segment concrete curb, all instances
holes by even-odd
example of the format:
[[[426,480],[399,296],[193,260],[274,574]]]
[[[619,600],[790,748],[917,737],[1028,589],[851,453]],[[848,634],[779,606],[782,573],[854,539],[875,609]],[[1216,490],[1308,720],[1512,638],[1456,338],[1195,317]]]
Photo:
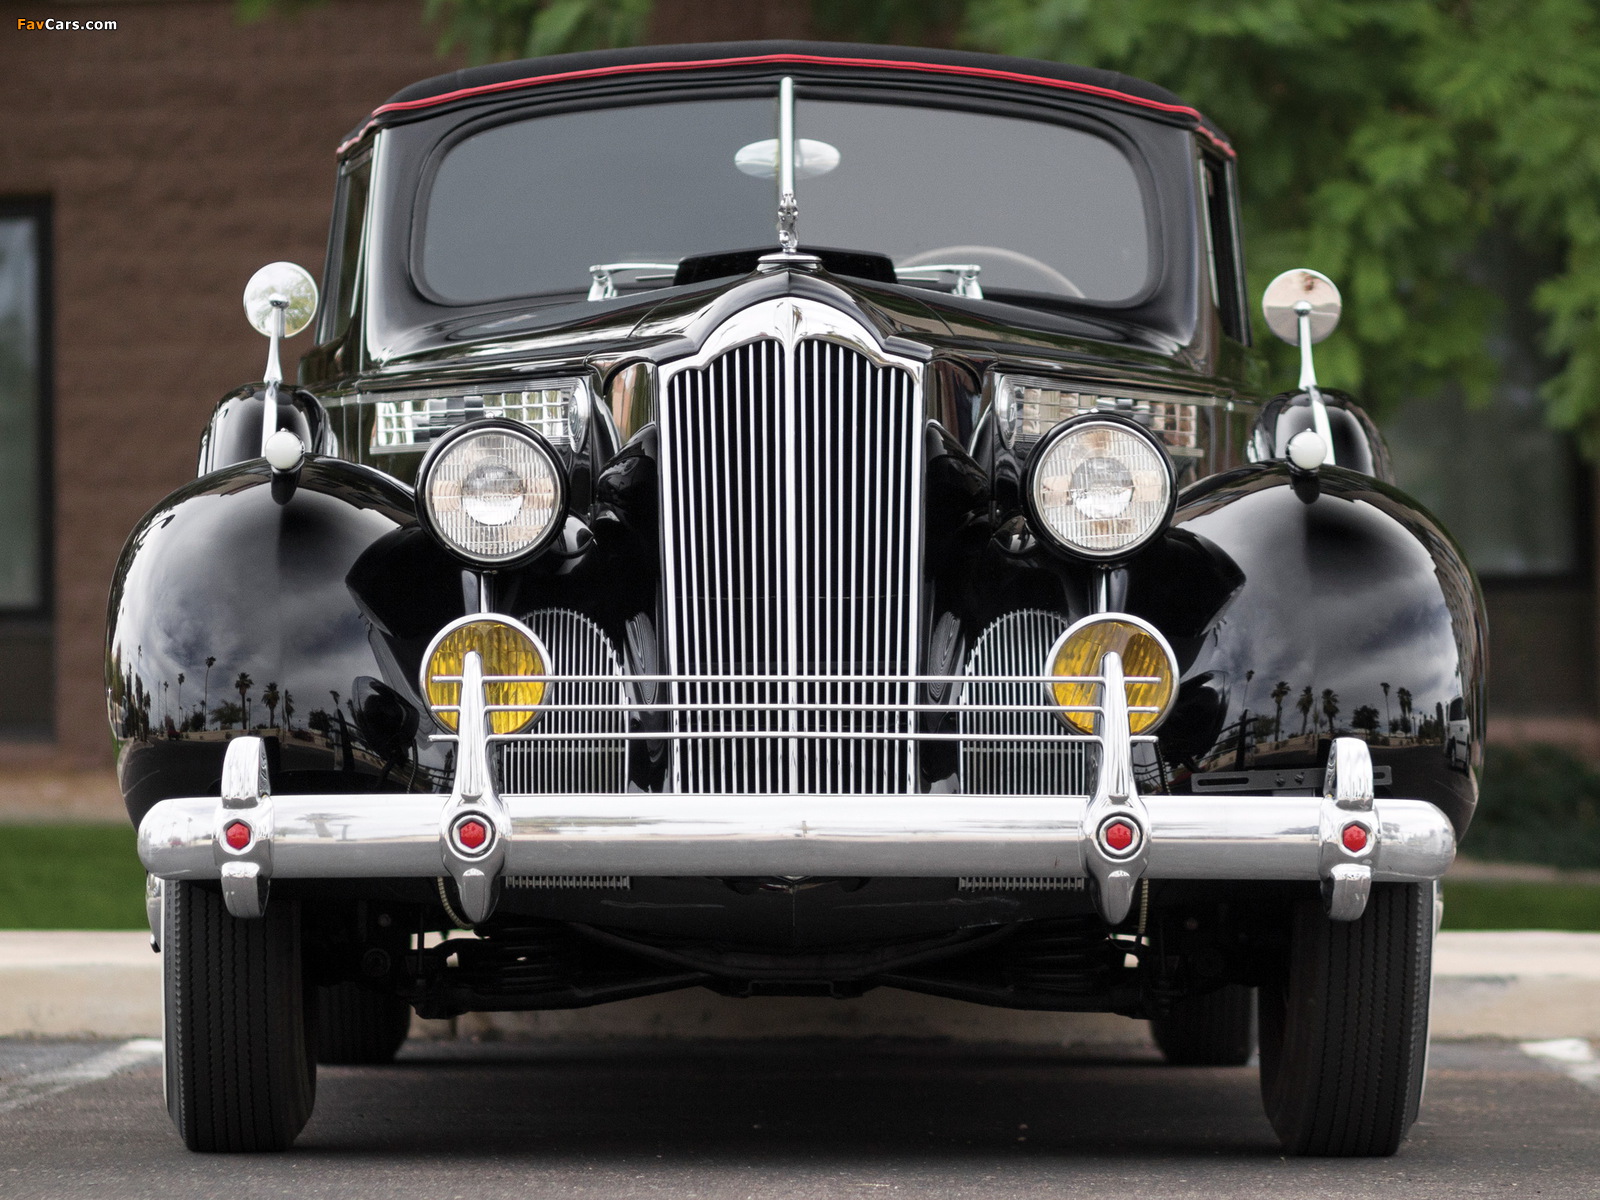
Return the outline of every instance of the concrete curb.
[[[735,1000],[692,989],[587,1009],[523,1014],[473,1014],[454,1021],[415,1021],[413,1034],[428,1037],[677,1038],[899,1037],[1072,1046],[1148,1046],[1145,1022],[1101,1014],[1053,1014],[994,1009],[885,989],[848,1001],[800,999]],[[1518,932],[1447,932],[1439,935],[1432,1034],[1439,1038],[1600,1039],[1600,933]],[[127,1038],[161,1035],[160,963],[142,932],[0,931],[0,1037],[59,1038]]]

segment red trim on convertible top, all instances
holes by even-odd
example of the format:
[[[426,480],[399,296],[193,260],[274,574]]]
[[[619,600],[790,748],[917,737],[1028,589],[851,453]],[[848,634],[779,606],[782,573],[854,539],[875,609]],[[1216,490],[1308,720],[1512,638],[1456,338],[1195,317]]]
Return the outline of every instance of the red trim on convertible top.
[[[984,67],[800,54],[763,55],[689,61],[627,64],[565,72],[463,88],[433,96],[381,105],[355,135],[339,146],[337,154],[359,141],[382,114],[423,108],[469,98],[541,85],[625,74],[769,64],[795,64],[837,66],[852,66],[937,73],[1019,82],[1082,93],[1163,112],[1192,117],[1198,131],[1231,158],[1235,153],[1231,146],[1205,126],[1203,115],[1191,106],[1162,102],[1099,86]]]

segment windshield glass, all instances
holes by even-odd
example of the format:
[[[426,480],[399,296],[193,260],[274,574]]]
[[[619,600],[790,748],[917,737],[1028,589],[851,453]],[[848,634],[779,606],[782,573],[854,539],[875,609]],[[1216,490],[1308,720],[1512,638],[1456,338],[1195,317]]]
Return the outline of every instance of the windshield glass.
[[[419,273],[429,290],[451,303],[587,290],[593,265],[617,264],[616,282],[623,287],[664,286],[683,257],[775,245],[775,103],[769,99],[693,101],[564,113],[503,124],[468,137],[447,152],[431,184],[421,238]],[[796,107],[800,244],[885,254],[905,282],[954,288],[962,267],[976,266],[983,293],[1019,292],[1111,302],[1129,300],[1143,289],[1151,266],[1144,198],[1134,170],[1121,151],[1103,137],[1057,124],[940,108],[801,100]]]

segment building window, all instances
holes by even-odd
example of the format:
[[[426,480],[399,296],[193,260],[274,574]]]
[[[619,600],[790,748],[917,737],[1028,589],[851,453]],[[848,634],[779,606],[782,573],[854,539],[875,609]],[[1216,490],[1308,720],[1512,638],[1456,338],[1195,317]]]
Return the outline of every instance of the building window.
[[[51,590],[49,431],[49,209],[44,202],[0,201],[0,678],[30,680],[30,687],[0,690],[0,739],[48,739],[52,734],[54,668]]]

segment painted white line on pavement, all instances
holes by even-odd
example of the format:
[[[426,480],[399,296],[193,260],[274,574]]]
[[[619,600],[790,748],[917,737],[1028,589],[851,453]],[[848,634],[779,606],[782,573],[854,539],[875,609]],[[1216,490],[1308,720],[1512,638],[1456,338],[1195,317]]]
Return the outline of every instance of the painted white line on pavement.
[[[98,1081],[161,1056],[164,1044],[158,1039],[141,1038],[133,1040],[69,1066],[24,1076],[0,1084],[0,1113],[11,1111],[78,1086]]]
[[[1550,1063],[1577,1082],[1600,1092],[1600,1060],[1587,1040],[1579,1037],[1521,1043],[1521,1049],[1527,1055]]]

